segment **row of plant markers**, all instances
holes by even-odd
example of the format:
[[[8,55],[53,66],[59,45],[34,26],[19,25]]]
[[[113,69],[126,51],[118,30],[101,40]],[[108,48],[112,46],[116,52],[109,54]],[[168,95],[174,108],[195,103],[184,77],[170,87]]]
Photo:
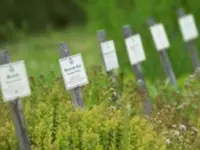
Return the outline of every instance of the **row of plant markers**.
[[[24,61],[20,61],[1,65],[0,68],[0,80],[2,94],[4,102],[14,100],[17,98],[26,96],[31,94],[30,89],[25,67]],[[88,83],[88,78],[85,69],[81,54],[77,54],[72,56],[61,58],[59,61],[61,70],[65,85],[67,90],[70,90]],[[137,64],[145,60],[145,55],[143,47],[141,38],[139,34],[131,35],[125,38],[125,42],[129,58],[131,65]],[[105,67],[108,72],[118,68],[119,66],[114,44],[113,40],[108,41],[102,40],[101,43],[101,48],[103,56]],[[188,42],[195,39],[199,36],[195,23],[193,15],[189,14],[181,17],[178,20],[183,37],[184,41]],[[163,24],[159,23],[150,24],[149,22],[150,27],[150,31],[152,35],[155,45],[158,51],[162,51],[168,49],[170,45],[164,28]],[[64,51],[68,51],[67,47],[62,47]],[[101,34],[97,35],[101,37]],[[103,39],[104,38],[102,34]]]
[[[24,60],[10,63],[8,55],[6,51],[0,51],[0,81],[1,91],[4,102],[11,102],[10,104],[12,117],[15,127],[16,132],[19,142],[20,149],[30,149],[30,144],[28,139],[28,135],[24,127],[23,115],[20,110],[19,98],[31,95],[31,92],[27,75],[25,64]],[[64,81],[66,89],[69,90],[72,97],[72,100],[75,107],[79,106],[84,107],[83,101],[80,92],[80,87],[88,83],[88,79],[82,58],[81,54],[78,54],[70,56],[69,50],[65,44],[60,44],[59,47],[60,56],[59,63],[61,71]],[[125,42],[130,62],[133,67],[136,79],[143,79],[142,72],[140,68],[140,62],[145,61],[145,55],[143,47],[141,38],[139,34],[132,35],[129,25],[123,27],[124,32]],[[170,46],[163,24],[157,23],[151,18],[148,22],[150,27],[150,31],[152,35],[156,48],[160,53],[166,72],[172,84],[176,84],[176,80],[172,69],[169,61],[165,52]],[[102,54],[107,72],[111,72],[119,67],[118,61],[113,40],[106,41],[105,36],[105,32],[101,29],[98,33],[98,37],[100,42]],[[195,39],[199,36],[195,23],[194,18],[192,14],[187,15],[183,15],[183,11],[179,10],[180,16],[178,22],[179,23],[183,38],[185,42],[189,42]],[[146,113],[149,113],[151,109],[151,106],[148,95],[145,99],[145,107]],[[198,59],[196,55],[194,59]]]
[[[146,59],[142,42],[140,34],[139,33],[134,35],[126,37],[125,40],[127,51],[131,65],[134,65],[145,60]],[[150,26],[150,31],[155,45],[158,52],[168,49],[170,45],[164,26],[162,23],[155,23],[155,21],[151,18],[148,22]],[[197,28],[192,14],[188,14],[190,15],[186,15],[179,18],[178,22],[180,26],[181,31],[183,38],[186,43],[195,40],[199,36]],[[105,41],[101,43],[101,47],[103,55],[105,67],[107,71],[112,71],[113,69],[117,69],[119,66],[117,58],[115,51],[115,48],[113,40],[109,40],[111,41]],[[104,32],[103,31],[99,31],[99,35],[103,37],[100,32]]]

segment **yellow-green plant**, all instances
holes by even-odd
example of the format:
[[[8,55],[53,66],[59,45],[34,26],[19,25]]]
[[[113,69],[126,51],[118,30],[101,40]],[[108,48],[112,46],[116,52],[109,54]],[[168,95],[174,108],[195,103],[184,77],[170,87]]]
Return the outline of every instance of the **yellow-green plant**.
[[[32,150],[153,150],[163,150],[167,149],[172,150],[199,149],[199,137],[200,122],[198,117],[200,113],[199,104],[199,95],[197,92],[200,88],[198,84],[199,78],[197,73],[186,81],[186,86],[178,91],[170,88],[160,83],[156,85],[157,89],[157,95],[152,96],[153,107],[153,111],[147,119],[142,116],[143,112],[143,104],[144,98],[143,94],[135,85],[135,81],[129,80],[123,82],[123,89],[120,94],[120,99],[116,100],[113,96],[118,89],[112,86],[110,81],[101,70],[97,71],[101,68],[95,67],[93,71],[89,73],[92,77],[90,80],[91,84],[82,88],[82,93],[84,98],[85,110],[79,109],[75,110],[72,103],[70,95],[65,89],[62,78],[57,78],[51,83],[46,83],[44,77],[40,76],[39,80],[32,77],[30,79],[31,83],[32,95],[21,100],[22,108],[28,134],[30,139]],[[8,103],[4,103],[0,96],[0,149],[5,150],[18,150],[18,143],[13,124],[10,115]]]

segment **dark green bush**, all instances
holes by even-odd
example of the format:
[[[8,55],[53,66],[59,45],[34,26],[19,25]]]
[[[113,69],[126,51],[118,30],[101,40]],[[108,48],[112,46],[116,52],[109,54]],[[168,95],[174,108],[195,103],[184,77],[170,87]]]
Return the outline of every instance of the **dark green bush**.
[[[50,27],[57,28],[61,28],[69,25],[73,23],[82,23],[84,20],[84,13],[83,13],[81,8],[72,0],[33,0],[29,1],[23,0],[3,0],[1,1],[0,2],[0,40],[6,40],[12,38],[13,38],[13,34],[15,34],[15,30],[14,29],[11,33],[11,29],[10,24],[12,24],[15,29],[21,29],[29,32],[36,31],[41,31],[50,26]]]

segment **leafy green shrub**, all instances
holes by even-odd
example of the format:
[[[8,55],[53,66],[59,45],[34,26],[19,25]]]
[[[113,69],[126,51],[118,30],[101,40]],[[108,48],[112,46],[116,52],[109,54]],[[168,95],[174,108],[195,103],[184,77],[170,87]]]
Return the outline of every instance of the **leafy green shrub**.
[[[118,88],[113,88],[109,78],[107,78],[100,68],[96,66],[88,74],[92,76],[90,80],[91,84],[85,86],[82,90],[86,106],[85,110],[80,109],[74,110],[70,96],[65,90],[62,78],[58,77],[51,81],[51,84],[45,82],[44,76],[41,75],[39,78],[30,77],[32,95],[21,101],[28,133],[31,141],[31,146],[33,150],[76,150],[136,150],[149,150],[154,149],[163,150],[167,149],[171,150],[199,149],[199,138],[200,136],[198,132],[200,128],[199,112],[198,102],[195,106],[193,103],[199,100],[199,95],[195,94],[200,87],[198,86],[199,76],[198,69],[195,74],[189,77],[186,81],[186,85],[191,85],[178,89],[180,90],[172,89],[161,83],[156,84],[158,94],[152,97],[153,106],[153,110],[148,119],[140,115],[142,114],[144,97],[132,80],[123,80],[123,89],[120,93],[120,100],[113,99],[113,89],[118,91]],[[18,149],[18,143],[8,109],[8,104],[3,103],[1,98],[0,105],[0,121],[1,125],[0,132],[0,147],[4,150],[14,150]],[[186,107],[184,103],[187,103]],[[189,95],[189,100],[187,101]]]
[[[36,83],[34,77],[30,78],[32,90],[32,95],[21,101],[25,118],[27,129],[30,137],[31,145],[33,150],[41,149],[45,150],[56,149],[64,150],[68,149],[70,150],[74,149],[91,150],[95,149],[100,150],[111,149],[109,150],[125,149],[129,150],[136,149],[165,149],[165,140],[154,131],[152,126],[149,126],[147,120],[142,117],[130,115],[120,102],[118,106],[109,106],[115,102],[111,101],[108,101],[110,94],[104,94],[105,96],[99,96],[100,104],[98,101],[84,111],[80,110],[74,110],[68,93],[66,92],[61,77],[52,82],[53,86],[49,86],[41,81]],[[2,116],[0,120],[2,121],[0,138],[2,141],[0,147],[6,150],[13,149],[17,149],[17,140],[15,136],[15,133],[11,119],[9,117],[9,113],[7,108],[7,104],[3,104],[1,99],[1,104]],[[86,86],[84,90],[84,94],[90,92],[90,89]],[[96,78],[100,79],[102,75],[98,72]],[[102,81],[106,79],[107,78],[103,76]],[[101,94],[106,91],[101,90]],[[105,86],[107,84],[110,82],[105,82]]]
[[[197,71],[186,79],[184,86],[179,88],[178,90],[173,90],[167,87],[162,86],[158,86],[160,88],[154,104],[156,112],[155,110],[151,117],[151,121],[155,129],[160,133],[166,137],[167,141],[167,149],[173,150],[176,149],[200,149],[199,140],[199,125],[200,121],[198,116],[200,111],[199,102],[199,96],[198,92],[199,88],[199,68]]]

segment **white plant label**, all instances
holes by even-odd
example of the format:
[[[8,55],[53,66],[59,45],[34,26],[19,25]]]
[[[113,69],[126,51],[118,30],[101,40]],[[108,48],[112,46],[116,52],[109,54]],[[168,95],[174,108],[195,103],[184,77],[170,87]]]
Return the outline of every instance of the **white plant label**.
[[[125,42],[129,58],[131,65],[133,65],[143,61],[146,59],[145,56],[145,55],[144,51],[143,46],[140,35],[138,34],[135,35],[127,38],[126,37]]]
[[[192,14],[190,14],[179,18],[179,22],[180,30],[181,30],[184,41],[187,42],[194,39],[198,38],[199,34],[198,36],[198,31],[196,26],[194,18]]]
[[[59,63],[61,68],[62,75],[64,80],[65,86],[67,90],[70,90],[83,85],[88,84],[88,79],[84,65],[81,54],[75,54],[77,55],[70,56],[65,58],[59,59]]]
[[[116,53],[114,42],[115,41],[111,40],[109,41],[108,41],[101,43],[101,48],[104,60],[105,66],[107,71],[112,71],[110,70],[117,69],[119,66],[118,59]]]
[[[169,48],[170,44],[169,43],[168,38],[166,34],[165,29],[163,25],[164,24],[157,24],[150,27],[150,28],[153,39],[156,47],[158,51],[159,51]]]
[[[28,79],[24,61],[22,60],[23,61],[12,62],[14,63],[5,64],[0,66],[0,80],[1,90],[4,102],[15,100],[15,99],[20,98],[31,95],[31,92]]]

